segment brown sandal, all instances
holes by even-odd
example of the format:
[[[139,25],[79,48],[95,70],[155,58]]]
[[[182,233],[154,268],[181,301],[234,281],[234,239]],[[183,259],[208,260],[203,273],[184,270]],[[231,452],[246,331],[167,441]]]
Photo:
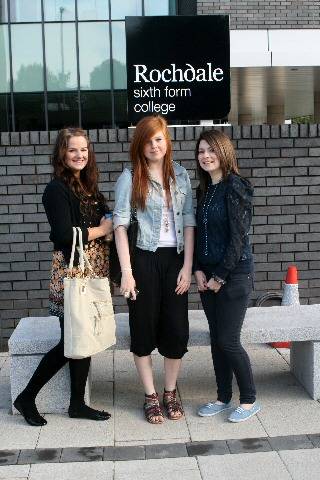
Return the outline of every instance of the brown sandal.
[[[164,416],[161,408],[159,403],[158,394],[154,393],[150,395],[145,395],[145,399],[144,406],[143,406],[146,419],[149,423],[154,424],[162,424],[164,419]],[[160,417],[163,419],[161,420],[156,420],[155,417]]]
[[[178,401],[176,397],[176,389],[169,391],[164,390],[163,397],[163,404],[166,411],[167,415],[170,420],[180,420],[184,415],[184,411],[181,405]],[[175,415],[175,413],[180,413],[180,415]]]

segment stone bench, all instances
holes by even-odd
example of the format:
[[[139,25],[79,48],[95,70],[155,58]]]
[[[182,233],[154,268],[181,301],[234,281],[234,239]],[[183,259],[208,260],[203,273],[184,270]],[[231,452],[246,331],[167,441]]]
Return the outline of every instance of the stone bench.
[[[290,367],[293,374],[305,388],[312,398],[320,400],[320,305],[300,305],[294,306],[253,307],[248,309],[242,331],[242,343],[266,343],[282,341],[291,341]],[[57,317],[29,317],[21,320],[9,341],[9,351],[11,359],[11,393],[13,400],[27,383],[43,355],[58,342],[60,335],[59,323]],[[38,397],[37,404],[42,413],[64,412],[68,408],[70,389],[69,371],[67,365],[43,388]],[[190,335],[189,346],[210,346],[210,339],[207,321],[202,310],[189,311],[190,329]],[[117,333],[116,349],[128,349],[130,345],[130,339],[127,313],[120,313],[116,315]],[[86,393],[86,401],[90,402],[90,390],[91,376],[89,376]]]
[[[9,339],[10,371],[11,395],[12,402],[23,389],[24,389],[43,356],[47,352],[59,342],[60,336],[60,327],[58,317],[32,317],[21,319],[17,327]],[[62,413],[68,410],[70,395],[70,377],[68,364],[66,365],[46,384],[37,397],[37,406],[40,413]],[[90,370],[86,387],[85,398],[86,402],[90,404],[91,371]],[[12,404],[12,410],[13,414],[18,413]]]
[[[244,321],[241,338],[243,343],[265,343],[287,341],[291,341],[290,364],[291,371],[303,386],[313,399],[320,399],[320,305],[275,306],[269,307],[253,307],[248,309]],[[210,346],[210,341],[207,320],[202,310],[189,311],[190,333],[189,346]],[[128,313],[117,314],[117,348],[129,348],[129,338]]]

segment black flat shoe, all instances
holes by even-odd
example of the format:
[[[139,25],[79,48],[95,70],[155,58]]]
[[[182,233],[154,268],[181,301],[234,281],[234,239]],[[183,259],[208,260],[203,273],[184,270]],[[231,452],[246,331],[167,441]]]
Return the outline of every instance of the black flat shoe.
[[[91,408],[86,405],[81,405],[83,406],[75,407],[69,407],[68,412],[70,418],[79,418],[100,421],[104,421],[108,420],[111,416],[111,414],[107,412],[96,410]]]
[[[39,413],[33,400],[29,402],[22,399],[20,394],[16,399],[13,404],[14,406],[24,418],[27,423],[32,426],[43,426],[47,424],[47,421]]]

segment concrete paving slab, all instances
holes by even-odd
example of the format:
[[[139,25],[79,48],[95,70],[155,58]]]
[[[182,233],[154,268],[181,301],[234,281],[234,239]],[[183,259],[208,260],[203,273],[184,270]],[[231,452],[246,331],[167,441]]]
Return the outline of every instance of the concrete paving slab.
[[[279,451],[282,450],[290,450],[307,449],[314,448],[313,442],[309,439],[307,435],[296,435],[294,436],[289,436],[269,437],[268,440],[273,450]]]
[[[140,445],[138,446],[147,445],[152,445],[156,442],[155,441],[151,439],[147,440],[143,440],[129,441],[128,442],[122,441],[115,441],[115,446],[125,446]],[[190,441],[190,437],[189,435],[185,438],[178,438],[162,439],[156,440],[157,445],[158,444],[167,444],[182,443],[186,443]]]
[[[272,450],[271,446],[269,443],[267,438],[245,438],[247,439],[231,440],[227,440],[227,444],[230,450],[230,454],[250,453],[255,452],[267,452]]]
[[[118,461],[139,460],[145,460],[145,450],[144,446],[139,446],[135,445],[133,446],[126,446],[106,447],[104,448],[103,459],[106,460]]]
[[[84,480],[92,479],[97,480],[113,480],[113,474],[114,468],[112,462],[92,462],[84,463],[81,462],[77,463],[44,464],[36,464],[31,466],[29,480]]]
[[[268,404],[266,408],[263,408],[263,397],[262,399],[262,408],[258,415],[259,418],[264,428],[269,436],[278,436],[293,435],[313,433],[319,433],[320,417],[320,404],[317,402],[310,399],[290,403],[290,409],[286,403],[276,405]]]
[[[151,478],[154,480],[162,480],[165,478],[172,480],[179,480],[183,479],[192,480],[201,480],[200,471],[199,473],[197,462],[195,458],[170,458],[166,459],[153,459],[141,461],[117,462],[115,464],[115,480],[150,480]]]
[[[18,450],[4,450],[0,451],[0,466],[7,465],[14,465],[17,463],[20,451]]]
[[[0,469],[0,479],[9,480],[17,480],[15,479],[23,480],[27,480],[30,470],[30,465],[11,465],[9,466],[1,466]]]
[[[90,407],[106,411],[112,413],[113,409],[113,382],[100,379],[100,382],[95,380],[92,384],[91,395]]]
[[[5,356],[5,361],[2,366],[0,372],[0,376],[9,377],[10,375],[10,358],[8,355],[6,358]]]
[[[61,455],[62,449],[58,448],[59,449],[31,449],[21,450],[18,461],[18,464],[51,463],[59,463]]]
[[[113,417],[108,421],[97,422],[83,419],[72,419],[65,415],[57,415],[51,414],[46,416],[48,423],[42,430],[37,444],[37,448],[55,448],[78,447],[89,447],[113,445],[113,438],[114,432]]]
[[[287,451],[279,452],[280,457],[285,464],[293,480],[303,480],[318,479],[320,470],[320,449],[315,449],[311,450]]]
[[[64,448],[61,455],[60,462],[62,463],[83,462],[102,461],[103,457],[103,447],[81,447],[77,449],[71,448]]]
[[[0,409],[4,409],[8,411],[9,413],[9,409],[11,412],[11,403],[10,382],[10,378],[6,376],[0,376]]]
[[[218,440],[259,437],[266,437],[267,434],[260,421],[257,415],[256,415],[248,421],[238,424],[234,424],[228,421],[227,419],[231,411],[222,412],[219,414],[212,417],[199,417],[196,413],[198,408],[202,403],[206,403],[209,399],[198,399],[194,400],[189,400],[182,402],[186,413],[187,422],[191,437],[191,441],[199,441]]]
[[[174,444],[155,444],[146,446],[145,451],[146,455],[146,459],[156,459],[171,458],[186,457],[188,456],[188,452],[185,444],[179,443]]]
[[[105,351],[92,356],[92,378],[94,383],[107,382],[113,381],[114,377],[113,358],[114,354],[113,351]]]
[[[0,450],[25,449],[34,449],[37,444],[41,429],[41,427],[29,427],[21,416],[14,416],[8,413],[7,409],[3,410],[0,410]]]
[[[189,432],[185,418],[174,422],[166,419],[162,425],[152,425],[146,421],[142,408],[144,399],[143,392],[139,383],[134,380],[127,374],[119,375],[115,382],[115,442],[126,441],[153,440],[153,443],[157,443],[158,440],[163,440],[172,438],[177,439],[185,439],[190,440]]]
[[[226,441],[217,440],[215,441],[211,441],[195,442],[191,444],[187,444],[187,449],[189,456],[194,456],[205,455],[203,456],[212,455],[221,455],[230,454],[229,449]]]
[[[308,437],[312,443],[314,447],[319,448],[320,448],[320,434],[312,434],[308,435]]]
[[[276,452],[259,452],[257,453],[252,453],[233,455],[229,455],[205,457],[198,457],[198,462],[203,480],[211,480],[215,478],[219,478],[219,480],[270,480],[270,478],[276,478],[276,480],[291,480],[289,473]]]
[[[170,471],[166,471],[164,476],[162,473],[158,472],[150,474],[148,473],[140,473],[134,476],[130,473],[124,474],[115,474],[114,480],[163,480],[165,475],[165,479],[166,478],[170,478],[170,480],[181,480],[183,477],[183,480],[202,480],[201,475],[199,470],[190,470],[181,472],[177,471],[172,472]]]

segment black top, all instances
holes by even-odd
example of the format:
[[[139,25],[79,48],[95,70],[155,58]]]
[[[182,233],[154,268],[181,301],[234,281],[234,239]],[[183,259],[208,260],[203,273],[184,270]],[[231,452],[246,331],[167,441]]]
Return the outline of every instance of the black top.
[[[54,250],[61,250],[67,262],[69,261],[70,257],[73,238],[73,231],[72,227],[80,227],[82,231],[83,241],[84,245],[88,243],[88,227],[94,227],[99,226],[101,217],[109,210],[103,202],[92,202],[89,196],[85,199],[87,204],[86,206],[61,179],[54,179],[47,185],[43,194],[42,200],[51,229],[50,238],[54,245]],[[91,208],[88,207],[91,202]]]
[[[248,233],[251,225],[253,188],[248,180],[234,174],[229,174],[227,178],[216,185],[210,184],[203,198],[197,202],[197,231],[194,270],[210,270],[212,274],[225,280],[230,272],[250,273],[254,267]]]

